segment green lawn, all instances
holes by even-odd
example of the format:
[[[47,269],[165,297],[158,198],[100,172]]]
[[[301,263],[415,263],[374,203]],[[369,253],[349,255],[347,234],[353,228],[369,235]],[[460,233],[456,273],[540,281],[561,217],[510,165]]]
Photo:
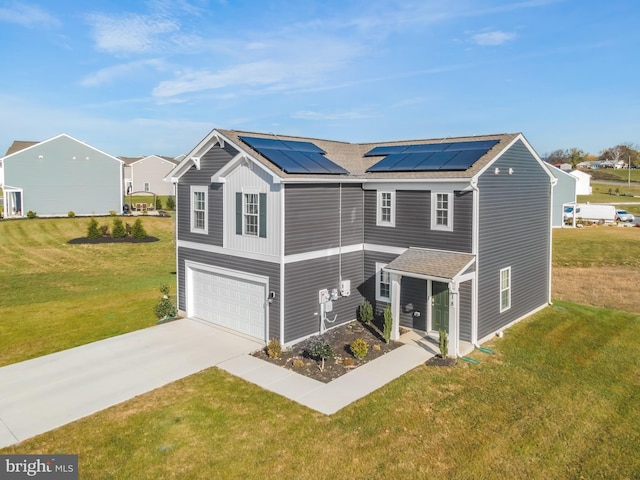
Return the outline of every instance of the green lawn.
[[[475,353],[479,365],[463,363],[453,368],[419,367],[329,418],[213,368],[2,451],[8,453],[58,452],[79,454],[81,477],[95,479],[202,479],[219,478],[260,479],[374,478],[381,479],[428,478],[456,478],[463,479],[636,478],[640,469],[640,410],[637,402],[640,389],[640,322],[637,316],[562,302],[509,329],[504,337],[488,344],[497,354]]]
[[[162,284],[168,284],[175,291],[175,245],[173,233],[173,218],[143,217],[143,224],[149,235],[159,238],[160,242],[135,244],[69,245],[68,240],[86,235],[87,218],[74,218],[0,221],[0,255],[3,265],[0,278],[0,366],[12,363],[153,325],[156,321],[153,309],[160,295],[159,289]],[[113,219],[109,217],[97,218],[100,225],[111,225]]]
[[[619,204],[623,203],[636,202],[640,207],[640,186],[632,184],[631,187],[621,185],[619,186],[592,182],[592,195],[578,195],[576,200],[580,203],[584,203],[588,202],[593,203]]]
[[[580,229],[553,229],[553,266],[572,267],[613,266],[640,267],[640,228],[621,228],[613,226],[593,226]]]

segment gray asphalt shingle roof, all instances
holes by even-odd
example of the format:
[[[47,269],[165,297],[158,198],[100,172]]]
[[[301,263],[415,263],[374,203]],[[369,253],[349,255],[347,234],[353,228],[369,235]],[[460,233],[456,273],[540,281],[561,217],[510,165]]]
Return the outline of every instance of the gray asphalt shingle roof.
[[[398,271],[407,274],[412,274],[437,277],[445,279],[452,279],[470,265],[475,260],[475,255],[466,253],[453,252],[411,247],[387,265],[386,269]]]

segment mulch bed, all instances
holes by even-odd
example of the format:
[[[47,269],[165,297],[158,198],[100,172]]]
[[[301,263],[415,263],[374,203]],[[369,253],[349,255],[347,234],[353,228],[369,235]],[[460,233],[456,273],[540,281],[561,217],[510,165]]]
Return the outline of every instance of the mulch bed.
[[[373,324],[365,324],[355,321],[350,323],[333,328],[322,335],[317,335],[283,350],[279,359],[269,357],[264,349],[254,352],[254,356],[324,383],[327,383],[345,374],[354,369],[385,354],[402,345],[402,343],[392,341],[386,344],[378,328]],[[311,344],[319,338],[323,339],[331,345],[335,354],[334,358],[326,359],[324,369],[320,370],[321,361],[309,357],[307,351]],[[364,359],[358,360],[352,355],[349,347],[352,342],[360,337],[368,344],[368,353]],[[346,365],[352,361],[353,365]]]
[[[114,238],[109,236],[105,236],[100,238],[95,239],[91,239],[84,237],[73,239],[66,242],[69,244],[95,244],[118,243],[144,243],[155,242],[159,241],[159,238],[151,236],[148,236],[143,239],[136,239],[132,237],[128,236],[120,238]]]

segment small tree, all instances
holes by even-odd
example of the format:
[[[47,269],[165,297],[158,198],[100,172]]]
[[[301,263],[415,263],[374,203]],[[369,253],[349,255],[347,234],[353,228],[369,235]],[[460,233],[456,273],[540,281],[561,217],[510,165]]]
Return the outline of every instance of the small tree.
[[[123,220],[117,217],[113,219],[112,232],[112,237],[115,238],[122,238],[126,236],[126,232]]]
[[[440,329],[442,330],[439,330],[439,344],[440,354],[441,358],[445,359],[448,355],[448,337],[447,333],[444,329]]]
[[[176,209],[175,208],[175,201],[173,196],[169,196],[167,199],[167,206],[166,204],[167,209],[172,210]]]
[[[373,308],[371,304],[368,300],[364,300],[366,301],[359,307],[359,314],[360,320],[364,323],[370,323],[373,319]]]
[[[158,198],[157,197],[155,206],[156,210],[161,210],[163,206],[162,202],[160,198]]]
[[[389,343],[391,334],[393,320],[391,308],[388,304],[383,311],[384,322],[383,329],[383,336],[386,343]]]
[[[325,359],[333,358],[334,352],[332,347],[326,340],[322,339],[316,339],[311,345],[307,351],[308,355],[313,358],[321,360],[320,370],[324,371]]]
[[[175,305],[171,300],[169,296],[169,287],[166,285],[162,285],[160,289],[162,296],[159,300],[154,310],[155,315],[158,319],[175,317],[177,313],[177,309]]]
[[[140,240],[144,240],[147,236],[147,234],[142,224],[142,222],[140,218],[138,218],[134,223],[132,228],[131,235],[134,239]]]
[[[101,233],[98,227],[98,222],[93,218],[91,218],[88,225],[87,234],[87,238],[90,239],[98,239],[102,237]]]

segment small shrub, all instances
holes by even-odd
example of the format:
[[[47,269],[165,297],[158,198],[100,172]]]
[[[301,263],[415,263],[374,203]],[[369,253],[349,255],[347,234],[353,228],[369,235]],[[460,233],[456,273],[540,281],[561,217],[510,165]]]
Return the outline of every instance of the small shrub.
[[[342,359],[342,365],[345,367],[351,367],[355,365],[355,362],[353,358],[349,357],[346,357]]]
[[[322,339],[316,339],[310,346],[307,351],[307,353],[310,357],[321,360],[320,370],[323,371],[324,369],[325,360],[329,358],[333,358],[334,352],[332,347],[326,340]]]
[[[384,322],[383,327],[383,337],[386,343],[389,343],[391,334],[392,326],[392,320],[393,322],[391,308],[388,304],[383,311]]]
[[[365,358],[368,352],[368,346],[365,340],[359,338],[355,340],[350,344],[350,350],[352,354],[356,359],[361,360]]]
[[[157,198],[156,200],[156,204],[155,206],[156,210],[160,210],[164,207],[163,206],[162,202],[160,198]]]
[[[147,215],[148,213],[148,212],[146,205],[143,209],[142,213],[143,215]]]
[[[303,360],[299,358],[295,358],[292,362],[292,366],[295,368],[300,368],[304,367],[305,364]]]
[[[117,212],[113,210],[110,210],[109,215],[113,217],[115,217],[117,214]]]
[[[69,211],[68,213],[68,217],[70,218],[74,218],[75,216],[75,212],[73,211]]]
[[[131,224],[127,223],[126,222],[125,227],[126,235],[131,235],[132,231],[132,228]]]
[[[108,236],[109,232],[109,226],[107,225],[102,225],[99,227],[100,233],[101,231],[102,236]]]
[[[123,220],[117,217],[113,220],[112,230],[112,234],[113,238],[122,238],[126,236],[126,232]]]
[[[28,219],[33,219],[37,217],[37,213],[33,211],[29,210],[26,215]]]
[[[142,240],[146,238],[147,234],[142,224],[141,218],[137,218],[131,230],[131,236],[135,239]]]
[[[154,309],[154,313],[158,319],[169,318],[174,318],[177,314],[177,309],[175,305],[171,300],[169,296],[169,287],[166,285],[162,285],[160,288],[162,295]]]
[[[439,343],[440,355],[443,359],[447,357],[448,355],[448,336],[446,331],[444,330],[439,330]]]
[[[266,348],[267,355],[271,358],[276,359],[281,358],[282,348],[279,340],[275,338],[271,338]]]
[[[98,230],[98,225],[97,221],[93,218],[91,218],[88,225],[87,234],[87,238],[90,239],[97,239],[101,237],[101,234],[99,228]]]
[[[364,300],[366,301],[359,307],[359,314],[360,320],[364,323],[370,323],[373,319],[374,314],[373,313],[373,308],[371,304],[368,300]]]
[[[175,202],[174,197],[171,196],[167,198],[167,203],[166,208],[170,210],[174,210],[175,208]]]

